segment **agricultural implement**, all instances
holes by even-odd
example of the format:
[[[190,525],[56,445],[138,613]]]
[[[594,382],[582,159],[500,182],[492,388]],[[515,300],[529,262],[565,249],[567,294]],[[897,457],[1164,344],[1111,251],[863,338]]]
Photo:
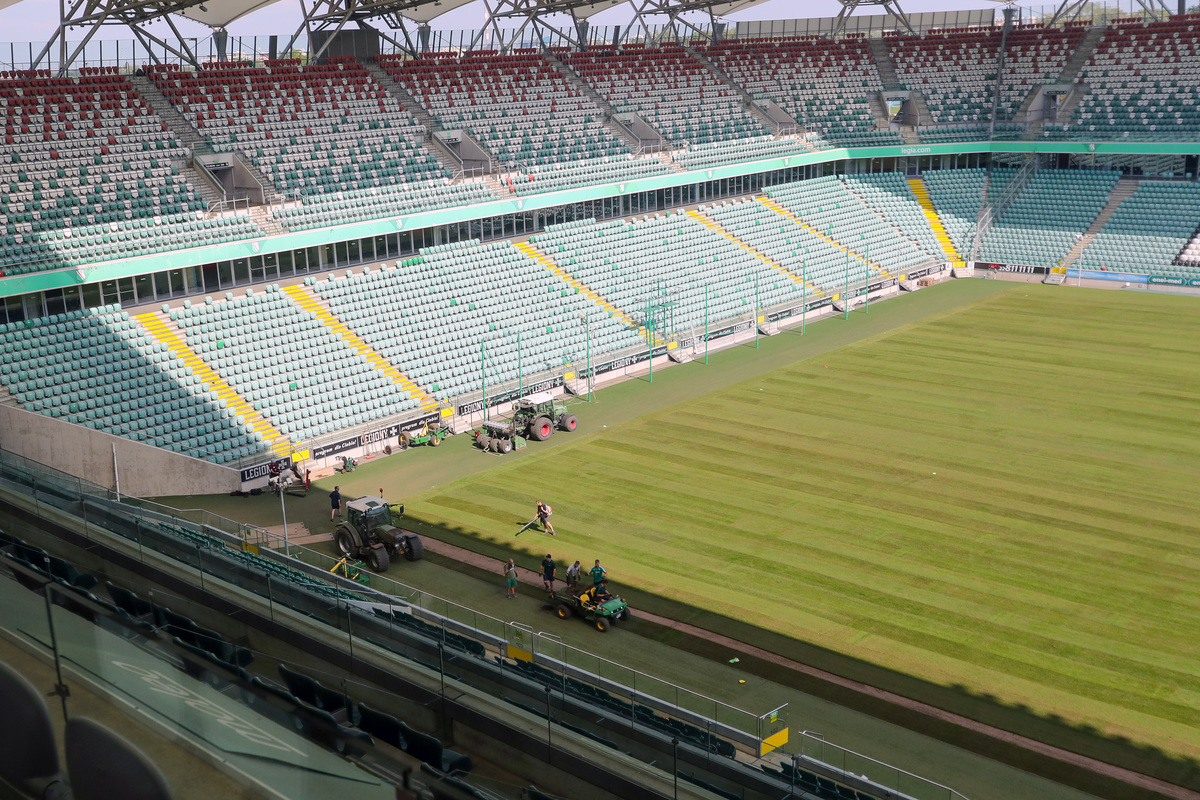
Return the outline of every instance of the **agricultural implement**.
[[[430,426],[427,422],[420,430],[401,432],[398,439],[398,448],[402,451],[414,446],[427,444],[433,447],[439,446],[445,438],[451,435],[450,427],[443,425]]]
[[[485,422],[473,432],[476,445],[483,449],[498,453],[505,453],[524,447],[527,440],[544,441],[550,438],[556,429],[569,432],[577,429],[578,423],[577,418],[567,410],[565,404],[556,400],[550,393],[546,392],[524,397],[517,402],[509,419]]]

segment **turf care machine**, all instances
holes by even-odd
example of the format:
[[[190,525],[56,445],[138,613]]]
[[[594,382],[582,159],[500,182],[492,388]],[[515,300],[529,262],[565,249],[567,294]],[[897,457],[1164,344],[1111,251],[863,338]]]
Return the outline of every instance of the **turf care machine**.
[[[523,397],[515,405],[511,416],[508,420],[485,421],[473,434],[476,444],[482,449],[497,453],[506,453],[525,446],[525,440],[544,441],[550,438],[556,429],[570,432],[576,430],[578,425],[577,417],[567,411],[565,404],[556,400],[548,391]]]
[[[405,511],[402,503],[391,507],[380,497],[361,497],[346,504],[347,518],[337,526],[334,536],[336,548],[342,557],[353,559],[363,558],[373,571],[381,573],[387,570],[392,560],[402,555],[409,561],[419,560],[423,555],[423,543],[417,534],[400,529],[397,524]]]

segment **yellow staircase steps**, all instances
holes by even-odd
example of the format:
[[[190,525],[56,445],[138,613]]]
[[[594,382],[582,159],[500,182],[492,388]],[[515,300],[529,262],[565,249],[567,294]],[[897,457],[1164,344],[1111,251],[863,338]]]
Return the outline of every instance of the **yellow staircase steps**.
[[[301,285],[293,285],[281,289],[302,309],[311,313],[323,324],[344,340],[360,355],[374,367],[409,394],[427,412],[435,412],[438,408],[438,401],[423,390],[420,386],[376,352],[373,348],[324,308],[313,295]]]
[[[747,251],[760,260],[764,261],[767,265],[789,278],[798,285],[807,285],[815,297],[826,293],[822,289],[778,263],[752,246],[736,237],[719,224],[697,211],[686,211],[687,216],[691,217],[706,227],[716,232]]]
[[[272,450],[279,458],[291,455],[291,444],[283,433],[276,428],[247,402],[235,389],[226,382],[189,347],[181,335],[156,312],[146,312],[135,317],[148,333],[176,354],[193,371],[193,375],[208,385],[227,405],[234,413],[243,417],[252,430],[262,434],[264,441],[269,442]]]
[[[542,265],[545,269],[563,280],[585,297],[631,328],[635,328],[644,339],[648,338],[645,327],[639,325],[626,313],[605,299],[601,295],[567,272],[527,241],[513,244],[522,253]],[[654,347],[660,345],[664,342],[661,336],[655,335]]]
[[[936,237],[944,252],[953,266],[962,266],[963,262],[958,253],[933,205],[922,179],[918,178],[908,178],[907,182],[927,218]]]
[[[852,256],[860,259],[879,271],[881,275],[887,278],[893,277],[881,264],[871,261],[847,246],[799,218],[786,209],[767,197],[760,197],[756,199],[772,211],[785,217],[841,250],[848,252]]]

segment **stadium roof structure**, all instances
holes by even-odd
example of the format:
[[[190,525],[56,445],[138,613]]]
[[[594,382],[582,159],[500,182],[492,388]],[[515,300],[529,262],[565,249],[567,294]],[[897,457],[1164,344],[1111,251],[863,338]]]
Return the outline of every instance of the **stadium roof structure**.
[[[51,61],[50,54],[56,50],[59,72],[69,69],[103,25],[126,25],[149,53],[167,53],[183,62],[198,66],[198,57],[176,26],[175,18],[183,18],[209,26],[220,37],[227,25],[248,14],[281,0],[61,0],[59,25],[38,56],[35,65]],[[646,31],[652,30],[646,18],[667,18],[659,36],[672,32],[676,37],[720,35],[719,19],[767,0],[482,0],[486,15],[475,40],[515,41],[528,29],[541,29],[561,40],[581,44],[585,38],[589,19],[598,13],[625,6]],[[477,0],[298,0],[303,19],[285,49],[289,49],[307,31],[311,48],[315,33],[326,33],[312,57],[319,57],[337,33],[350,25],[373,31],[402,50],[417,54],[428,40],[430,23],[442,15]],[[901,27],[910,27],[898,0],[838,0],[842,5],[838,28],[861,6],[880,6],[897,19]],[[499,36],[501,20],[520,20],[518,28]],[[713,24],[708,31],[690,22],[697,15],[707,15]],[[169,28],[171,38],[159,35],[149,28],[153,24]],[[82,40],[68,44],[67,32],[83,30]],[[0,9],[19,3],[23,0],[0,0]]]

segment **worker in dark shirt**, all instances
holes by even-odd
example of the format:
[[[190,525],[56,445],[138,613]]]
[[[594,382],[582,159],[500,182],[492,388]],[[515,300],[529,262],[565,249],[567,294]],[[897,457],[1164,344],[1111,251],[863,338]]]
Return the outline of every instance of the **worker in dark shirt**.
[[[544,588],[549,592],[553,592],[556,575],[556,564],[550,553],[547,553],[545,558],[541,564]]]

